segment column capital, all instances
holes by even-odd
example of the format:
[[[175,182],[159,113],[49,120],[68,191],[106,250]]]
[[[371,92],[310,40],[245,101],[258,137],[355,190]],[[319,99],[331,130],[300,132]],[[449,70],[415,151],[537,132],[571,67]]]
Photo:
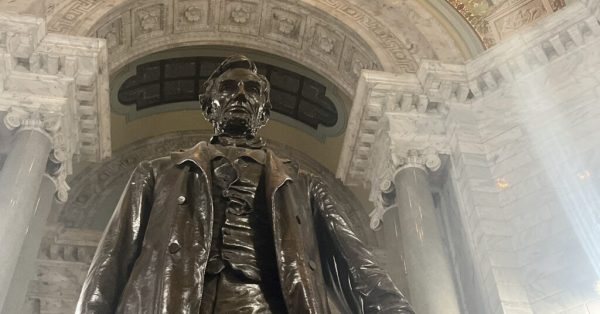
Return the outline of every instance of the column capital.
[[[384,200],[384,195],[392,192],[395,188],[394,183],[396,175],[401,171],[405,169],[414,168],[420,169],[428,173],[436,171],[440,169],[442,164],[439,152],[434,148],[429,147],[424,149],[409,149],[401,154],[391,154],[387,162],[383,160],[379,160],[383,166],[376,169],[375,174],[371,180],[370,200],[376,205],[369,215],[370,217],[370,228],[376,230],[380,227],[383,217],[388,210],[395,207],[395,204],[387,204]]]
[[[393,155],[392,157],[396,166],[395,174],[404,169],[411,168],[416,168],[421,169],[425,171],[436,171],[440,169],[441,165],[441,160],[439,154],[436,150],[432,148],[420,150],[416,149],[411,149],[407,150],[405,154],[401,156]]]
[[[66,143],[63,127],[63,121],[59,113],[41,111],[15,106],[9,107],[3,121],[6,126],[9,130],[16,130],[16,133],[29,130],[38,132],[46,136],[51,144],[52,149],[48,157],[50,162],[46,170],[46,174],[55,184],[57,192],[57,199],[62,202],[67,200],[69,187],[65,180],[70,172],[70,154],[67,141]]]
[[[416,167],[427,171],[440,169],[441,163],[439,155],[450,151],[446,131],[447,104],[465,101],[469,94],[464,65],[446,64],[436,61],[423,60],[418,73],[404,73],[400,74],[372,71],[363,71],[355,96],[339,165],[337,175],[345,184],[354,185],[370,183],[371,189],[369,198],[375,205],[371,218],[371,228],[377,228],[383,214],[387,209],[382,198],[382,186],[389,186],[398,170],[410,167]]]
[[[369,177],[368,160],[372,154],[374,145],[387,132],[391,138],[390,145],[419,149],[431,146],[437,147],[439,151],[446,151],[445,120],[450,104],[465,102],[471,95],[467,79],[466,66],[458,64],[449,64],[433,60],[422,60],[417,73],[393,73],[374,71],[363,71],[359,81],[345,137],[343,150],[336,175],[346,184],[357,184]]]
[[[57,186],[57,198],[62,201],[66,200],[68,188],[65,178],[72,173],[73,156],[80,156],[82,160],[99,161],[110,156],[110,111],[108,95],[108,66],[105,40],[94,38],[75,37],[46,33],[45,21],[39,18],[10,15],[0,13],[0,23],[10,36],[0,37],[0,111],[6,112],[3,122],[7,128],[19,132],[25,130],[35,130],[47,136],[52,145],[48,173]]]
[[[17,132],[23,130],[33,130],[42,133],[52,139],[53,134],[57,132],[60,127],[60,118],[58,114],[49,113],[45,113],[41,111],[29,110],[14,105],[13,107],[9,107],[3,120],[5,126],[10,130],[17,130]]]

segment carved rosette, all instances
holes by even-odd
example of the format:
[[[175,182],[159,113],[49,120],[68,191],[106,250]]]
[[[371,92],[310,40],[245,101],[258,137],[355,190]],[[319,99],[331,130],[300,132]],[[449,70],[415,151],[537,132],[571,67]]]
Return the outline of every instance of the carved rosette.
[[[49,159],[46,175],[54,182],[56,189],[56,196],[59,201],[64,202],[67,200],[68,192],[70,188],[66,182],[66,178],[68,174],[68,167],[66,167],[66,163],[70,154],[69,149],[62,131],[62,115],[58,113],[34,111],[28,109],[17,107],[10,107],[5,116],[3,122],[9,130],[15,130],[18,132],[28,130],[36,131],[46,136],[52,144],[52,151],[48,157]]]
[[[247,24],[250,19],[251,15],[250,10],[242,5],[239,5],[234,7],[230,13],[230,17],[231,21],[237,24]]]
[[[195,23],[199,22],[201,18],[203,13],[202,9],[196,6],[192,5],[188,7],[183,11],[183,17],[190,23]]]

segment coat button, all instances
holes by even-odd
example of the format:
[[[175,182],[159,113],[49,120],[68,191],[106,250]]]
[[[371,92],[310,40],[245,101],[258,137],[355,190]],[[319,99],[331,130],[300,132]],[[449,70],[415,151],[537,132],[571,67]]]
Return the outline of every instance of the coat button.
[[[178,252],[181,248],[180,244],[176,242],[171,242],[168,247],[169,252],[172,254],[174,254]]]
[[[179,196],[177,199],[177,201],[179,205],[183,205],[184,204],[186,200],[185,196]]]
[[[316,270],[317,266],[315,262],[312,260],[309,261],[309,266],[311,269],[312,270]]]

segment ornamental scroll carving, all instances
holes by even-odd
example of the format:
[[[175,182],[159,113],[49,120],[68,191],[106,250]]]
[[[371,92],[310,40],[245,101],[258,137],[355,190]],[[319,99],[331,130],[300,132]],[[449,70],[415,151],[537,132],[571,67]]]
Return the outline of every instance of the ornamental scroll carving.
[[[369,215],[370,219],[370,224],[371,229],[376,230],[380,227],[383,217],[388,210],[395,207],[395,204],[386,204],[383,194],[392,192],[394,188],[394,179],[397,173],[408,168],[417,168],[427,172],[434,172],[440,169],[442,163],[439,154],[435,148],[430,147],[422,150],[414,149],[409,150],[403,155],[391,154],[390,162],[384,163],[387,167],[379,170],[382,172],[377,189],[373,189],[376,193],[371,198],[376,205]]]
[[[46,171],[47,176],[54,182],[56,189],[56,196],[59,201],[64,202],[68,199],[68,192],[70,188],[66,181],[69,169],[66,163],[70,154],[67,142],[62,131],[62,115],[58,113],[34,111],[18,107],[10,107],[7,112],[3,120],[4,123],[9,130],[31,130],[39,132],[48,137],[52,145],[52,149]]]
[[[493,8],[488,14],[485,19],[488,24],[487,35],[491,37],[494,42],[499,42],[515,33],[521,29],[561,8],[565,6],[564,0],[508,0]]]

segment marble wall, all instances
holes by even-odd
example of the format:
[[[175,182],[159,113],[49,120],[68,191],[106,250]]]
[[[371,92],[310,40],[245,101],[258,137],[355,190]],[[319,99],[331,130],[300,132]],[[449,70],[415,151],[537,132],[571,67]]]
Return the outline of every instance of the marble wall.
[[[600,82],[598,72],[600,68],[600,40],[595,39],[584,46],[552,60],[545,66],[508,84],[503,87],[476,100],[472,103],[491,172],[498,188],[496,209],[502,214],[498,219],[503,227],[493,240],[496,247],[504,246],[517,257],[506,269],[498,268],[498,271],[510,271],[518,289],[512,288],[511,301],[521,303],[529,301],[533,313],[549,313],[568,312],[583,313],[599,303],[597,290],[598,274],[593,271],[598,261],[598,216],[600,212],[598,175],[600,146]]]
[[[359,84],[338,175],[349,184],[370,181],[372,188],[371,199],[377,202],[381,184],[405,165],[408,149],[419,149],[425,156],[433,151],[450,159],[444,171],[448,178],[439,185],[441,200],[440,217],[445,229],[444,238],[462,300],[462,311],[471,313],[600,313],[599,232],[600,194],[598,177],[600,130],[600,75],[598,1],[573,1],[566,8],[520,32],[462,66],[422,61],[416,76],[365,72]]]

